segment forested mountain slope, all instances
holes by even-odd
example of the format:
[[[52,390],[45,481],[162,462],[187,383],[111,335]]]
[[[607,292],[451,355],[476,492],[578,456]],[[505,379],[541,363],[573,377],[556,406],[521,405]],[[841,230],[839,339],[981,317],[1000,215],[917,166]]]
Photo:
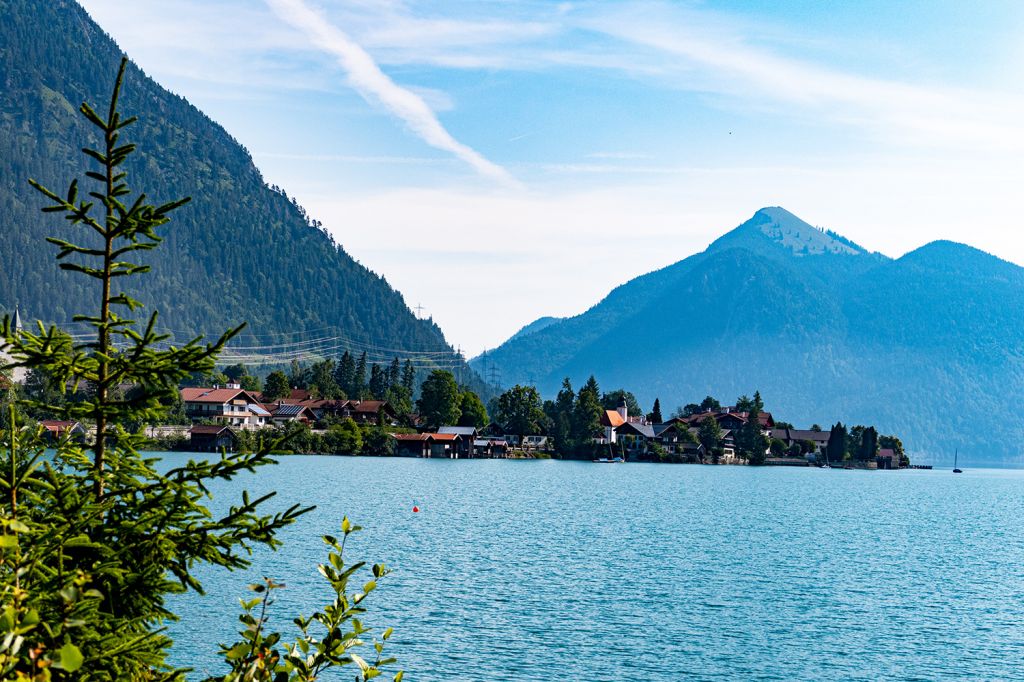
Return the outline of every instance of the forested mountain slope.
[[[161,325],[182,336],[197,332],[214,333],[246,320],[251,333],[266,338],[302,338],[308,333],[340,335],[366,347],[443,351],[449,348],[436,324],[416,319],[400,296],[384,279],[357,263],[280,191],[268,187],[246,151],[227,132],[184,99],[163,89],[133,65],[129,69],[121,102],[124,111],[141,118],[126,134],[139,148],[128,166],[130,185],[158,202],[189,195],[193,199],[164,230],[165,244],[148,257],[155,269],[131,292],[161,313]],[[0,310],[19,302],[23,316],[61,323],[94,304],[96,296],[86,288],[85,278],[65,276],[53,263],[54,248],[43,241],[47,235],[81,238],[83,233],[39,212],[42,200],[26,183],[32,177],[60,192],[87,168],[79,147],[93,134],[76,110],[83,100],[102,108],[107,102],[122,52],[76,3],[66,0],[0,0]]]

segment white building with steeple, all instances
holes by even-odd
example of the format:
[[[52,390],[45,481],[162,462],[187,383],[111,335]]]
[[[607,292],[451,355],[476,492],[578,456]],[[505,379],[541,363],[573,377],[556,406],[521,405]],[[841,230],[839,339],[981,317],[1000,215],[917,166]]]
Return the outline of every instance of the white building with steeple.
[[[15,383],[24,384],[28,371],[25,367],[18,367],[10,370],[10,376]],[[12,321],[12,327],[16,332],[20,332],[23,328],[18,305],[16,305]],[[12,362],[13,359],[7,351],[7,347],[0,347],[0,367]]]

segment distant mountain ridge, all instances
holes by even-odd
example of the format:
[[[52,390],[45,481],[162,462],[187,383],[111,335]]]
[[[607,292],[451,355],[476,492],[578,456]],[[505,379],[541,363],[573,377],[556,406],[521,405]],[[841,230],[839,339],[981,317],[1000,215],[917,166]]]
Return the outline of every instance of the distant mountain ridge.
[[[751,219],[712,243],[705,251],[616,287],[593,308],[528,335],[510,340],[487,354],[506,385],[534,378],[544,395],[552,396],[566,375],[577,385],[593,373],[605,389],[624,387],[634,392],[647,409],[657,396],[664,412],[711,394],[727,401],[759,389],[776,417],[804,427],[816,422],[826,426],[837,420],[877,425],[883,432],[899,433],[918,458],[949,459],[956,448],[967,461],[1020,462],[1024,453],[1024,419],[1003,419],[1006,400],[1024,391],[1024,328],[1018,319],[1024,304],[1024,269],[973,248],[950,242],[932,242],[896,260],[867,250],[837,234],[817,229],[779,207],[760,209]]]
[[[174,214],[171,224],[161,232],[166,242],[147,258],[155,268],[130,291],[161,315],[160,325],[183,339],[197,333],[214,334],[247,319],[250,333],[273,343],[316,336],[342,337],[378,358],[372,349],[406,349],[435,354],[452,350],[437,325],[417,318],[386,280],[357,263],[281,191],[267,186],[248,152],[225,131],[184,99],[168,92],[131,64],[120,103],[127,115],[139,115],[139,122],[125,130],[124,138],[139,145],[127,168],[129,185],[157,202],[190,195],[194,201]],[[96,296],[83,280],[58,270],[54,262],[55,248],[43,241],[49,234],[87,239],[85,232],[39,211],[44,202],[26,183],[32,177],[62,194],[73,177],[81,177],[87,163],[79,148],[95,137],[76,110],[83,100],[104,109],[122,52],[77,3],[66,0],[2,0],[0,8],[0,190],[0,310],[20,303],[23,316],[62,323],[75,313],[92,309]]]

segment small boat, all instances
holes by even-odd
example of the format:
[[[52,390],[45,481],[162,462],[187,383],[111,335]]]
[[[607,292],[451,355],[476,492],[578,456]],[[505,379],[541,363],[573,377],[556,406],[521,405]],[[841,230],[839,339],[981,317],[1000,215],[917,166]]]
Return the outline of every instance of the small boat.
[[[616,457],[614,458],[600,458],[592,460],[595,463],[623,463],[624,459],[620,457]]]
[[[958,450],[959,449],[955,450],[954,463],[953,473],[963,473],[961,469],[957,468]]]

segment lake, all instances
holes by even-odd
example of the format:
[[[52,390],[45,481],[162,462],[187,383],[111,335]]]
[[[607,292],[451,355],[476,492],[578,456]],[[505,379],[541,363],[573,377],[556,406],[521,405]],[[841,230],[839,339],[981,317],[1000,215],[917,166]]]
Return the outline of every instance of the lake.
[[[1024,679],[1024,471],[972,469],[954,477],[948,470],[896,472],[651,464],[604,465],[553,461],[447,460],[294,456],[243,480],[213,488],[220,506],[236,499],[241,489],[280,491],[270,510],[298,501],[319,507],[285,532],[282,550],[259,553],[251,573],[201,570],[208,596],[180,596],[173,605],[188,623],[173,625],[175,663],[206,672],[217,670],[216,643],[235,640],[238,598],[251,596],[244,587],[265,574],[285,583],[270,621],[285,629],[296,614],[309,614],[329,597],[315,566],[326,557],[321,534],[337,532],[343,514],[366,528],[348,544],[347,557],[387,563],[394,571],[368,600],[367,622],[377,628],[395,627],[390,647],[410,681],[452,680],[911,679]],[[167,453],[167,462],[181,462],[186,455]]]

